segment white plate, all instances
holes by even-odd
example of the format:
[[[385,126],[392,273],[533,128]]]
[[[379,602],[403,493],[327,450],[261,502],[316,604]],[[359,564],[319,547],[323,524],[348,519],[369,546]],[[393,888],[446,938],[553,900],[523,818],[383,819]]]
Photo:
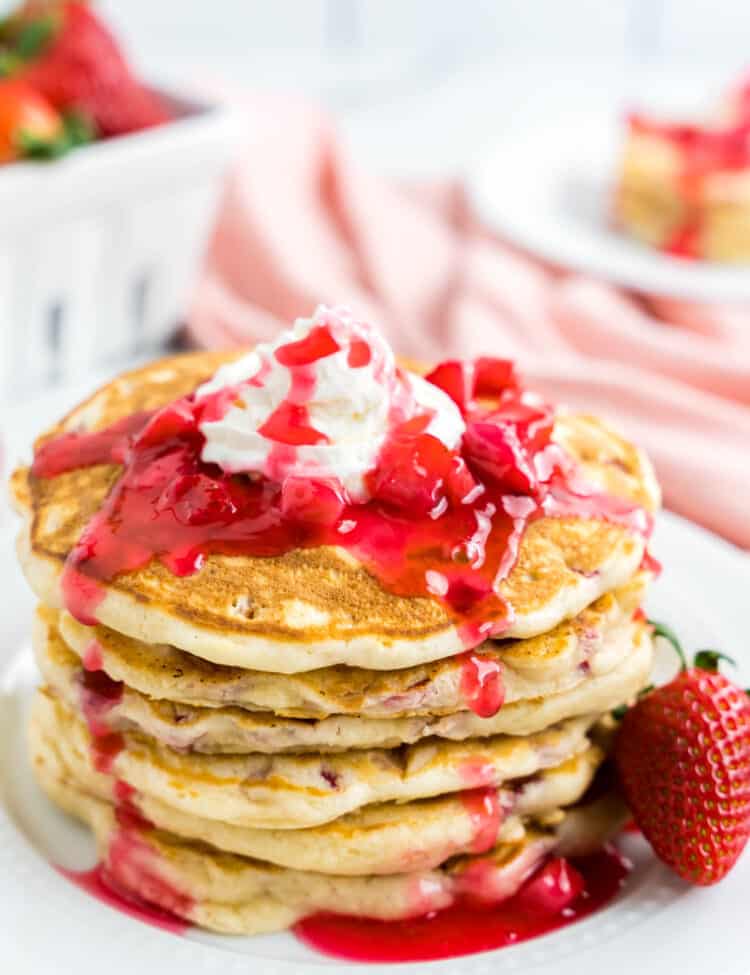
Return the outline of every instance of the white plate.
[[[37,677],[28,649],[9,657],[0,686],[0,955],[5,973],[75,972],[79,975],[130,975],[134,972],[186,975],[217,971],[227,975],[272,975],[340,973],[348,971],[392,972],[393,966],[353,966],[331,962],[307,949],[288,934],[250,938],[225,938],[194,932],[182,937],[159,931],[99,903],[58,875],[48,861],[79,869],[92,865],[96,857],[88,833],[51,806],[32,781],[25,750],[26,711]],[[731,875],[714,889],[690,889],[655,861],[640,838],[625,837],[624,845],[637,864],[622,895],[605,910],[564,930],[518,946],[439,963],[403,965],[404,973],[444,972],[453,975],[497,975],[517,971],[555,971],[556,975],[599,975],[607,971],[638,970],[639,975],[660,975],[670,972],[747,975],[747,905],[750,900],[750,854],[745,855]],[[745,616],[750,573],[746,559],[725,543],[675,516],[662,516],[653,548],[668,568],[656,587],[649,608],[652,615],[671,621],[691,648],[703,645],[718,646],[740,660],[739,678],[750,683],[750,655]],[[15,571],[9,546],[0,552],[0,581],[9,580]],[[4,613],[27,612],[29,600],[23,610],[5,601]]]
[[[621,138],[621,124],[615,114],[579,114],[515,129],[469,174],[468,187],[478,212],[486,222],[513,243],[557,265],[591,274],[639,291],[696,300],[750,301],[750,268],[678,259],[645,247],[617,232],[610,223],[612,184],[615,177]]]

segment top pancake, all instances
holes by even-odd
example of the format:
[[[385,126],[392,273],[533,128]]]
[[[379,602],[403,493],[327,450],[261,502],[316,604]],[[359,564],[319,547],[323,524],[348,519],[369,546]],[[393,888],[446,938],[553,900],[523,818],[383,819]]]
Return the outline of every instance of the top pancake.
[[[199,573],[179,578],[157,560],[104,584],[105,596],[95,613],[102,624],[145,642],[169,644],[216,663],[281,673],[294,673],[341,663],[374,669],[396,669],[446,657],[464,649],[456,628],[443,606],[432,599],[399,597],[384,590],[377,580],[345,551],[329,547],[292,551],[277,557],[209,555]],[[530,637],[547,631],[634,575],[644,553],[644,540],[621,525],[585,518],[539,518],[525,532],[516,564],[499,589],[516,616],[505,637]],[[30,584],[45,603],[61,608],[60,578],[66,558],[89,518],[98,510],[121,470],[117,465],[98,465],[39,480],[26,469],[16,470],[12,482],[15,499],[27,521],[19,540],[19,554]],[[101,430],[130,413],[157,408],[193,389],[236,353],[197,353],[163,360],[114,379],[52,428],[43,439],[65,432]],[[651,466],[642,453],[594,418],[562,415],[556,420],[555,437],[579,462],[589,481],[612,494],[654,511],[660,499]]]

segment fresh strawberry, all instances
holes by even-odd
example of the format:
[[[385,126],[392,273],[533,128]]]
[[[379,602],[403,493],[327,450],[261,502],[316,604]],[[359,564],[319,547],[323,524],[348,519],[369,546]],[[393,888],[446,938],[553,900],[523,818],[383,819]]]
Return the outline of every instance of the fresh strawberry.
[[[74,111],[88,118],[102,136],[117,135],[142,129],[166,121],[169,115],[160,100],[134,77],[113,35],[84,2],[70,0],[66,2],[27,5],[17,17],[25,27],[19,37],[31,37],[33,26],[44,25],[31,59],[19,70],[19,75],[40,91],[61,111]]]
[[[722,879],[735,863],[750,837],[750,700],[746,692],[717,671],[721,655],[709,650],[697,653],[693,667],[684,667],[673,681],[645,694],[624,716],[616,737],[614,756],[622,787],[636,822],[660,858],[685,879],[696,884],[709,885]],[[680,653],[679,643],[668,628],[657,625],[654,632],[671,640]]]
[[[65,129],[62,117],[45,98],[24,82],[13,80],[0,81],[0,163],[6,163],[26,156],[43,154],[44,149],[53,155],[57,146],[63,147],[65,136]]]

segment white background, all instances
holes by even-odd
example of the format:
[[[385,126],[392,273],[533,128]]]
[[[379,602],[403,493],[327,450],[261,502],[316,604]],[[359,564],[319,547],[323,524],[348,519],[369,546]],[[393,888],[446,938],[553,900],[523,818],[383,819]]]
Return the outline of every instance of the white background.
[[[470,164],[482,154],[496,130],[533,111],[544,115],[575,103],[605,99],[616,104],[663,89],[665,77],[677,90],[721,83],[750,64],[750,2],[742,0],[422,0],[101,0],[99,5],[123,37],[135,59],[147,73],[196,81],[223,78],[241,87],[286,88],[323,101],[336,115],[356,147],[376,164],[399,171],[438,174]]]
[[[549,114],[588,101],[618,105],[659,92],[661,101],[666,83],[678,94],[689,89],[691,102],[699,100],[700,88],[716,88],[750,66],[750,2],[746,0],[99,0],[97,5],[122,38],[135,61],[150,77],[203,84],[222,79],[240,88],[290,89],[322,102],[338,116],[344,133],[376,164],[398,172],[439,175],[476,162],[489,145],[496,127],[511,125],[519,113]],[[12,8],[16,0],[0,0],[0,12]]]

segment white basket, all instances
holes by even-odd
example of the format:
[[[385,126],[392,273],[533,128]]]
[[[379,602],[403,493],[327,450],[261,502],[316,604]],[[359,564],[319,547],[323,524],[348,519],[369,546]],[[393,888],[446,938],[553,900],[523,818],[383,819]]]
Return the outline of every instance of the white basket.
[[[182,99],[163,92],[178,117],[163,126],[85,147],[60,160],[47,163],[18,163],[0,168],[0,400],[16,399],[51,382],[76,380],[118,359],[137,355],[166,341],[183,316],[235,141],[232,114],[223,107]]]

